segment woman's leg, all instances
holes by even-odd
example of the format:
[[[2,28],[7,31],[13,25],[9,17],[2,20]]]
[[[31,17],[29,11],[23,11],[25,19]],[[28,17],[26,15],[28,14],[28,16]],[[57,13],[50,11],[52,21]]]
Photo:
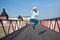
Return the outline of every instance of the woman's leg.
[[[34,19],[34,25],[36,26],[38,24],[38,20],[36,19]]]
[[[30,19],[30,22],[33,23],[34,23],[34,24],[32,24],[33,29],[35,30],[35,26],[34,25],[35,23],[34,20],[36,19]]]
[[[38,23],[38,20],[36,19],[34,19],[34,24],[33,28],[35,31],[35,27]]]
[[[38,24],[38,20],[36,19],[30,19],[30,22],[34,23],[34,25],[37,25]]]
[[[30,22],[33,23],[34,23],[34,19],[30,19]]]
[[[30,19],[30,22],[34,23],[32,26],[35,31],[35,27],[38,23],[38,20],[36,19]]]

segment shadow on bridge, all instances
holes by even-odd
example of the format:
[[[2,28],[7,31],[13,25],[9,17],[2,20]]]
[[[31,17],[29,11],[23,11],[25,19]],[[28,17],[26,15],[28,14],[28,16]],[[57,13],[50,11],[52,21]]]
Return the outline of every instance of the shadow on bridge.
[[[39,31],[38,35],[41,35],[45,33],[46,32],[48,31],[46,30],[44,30],[40,32]]]

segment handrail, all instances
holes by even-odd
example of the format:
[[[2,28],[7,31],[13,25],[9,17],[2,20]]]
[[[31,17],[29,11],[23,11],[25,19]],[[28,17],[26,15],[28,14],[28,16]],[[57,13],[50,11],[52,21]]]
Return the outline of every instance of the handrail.
[[[17,31],[19,29],[23,28],[24,26],[28,25],[28,22],[24,20],[10,20],[10,19],[0,19],[0,27],[2,27],[5,36],[9,35],[10,33],[12,33],[12,31],[14,32]],[[6,23],[5,23],[6,22]],[[7,26],[8,26],[8,27]],[[12,30],[11,29],[12,29]],[[10,31],[11,30],[11,31]]]
[[[60,32],[60,18],[52,18],[54,19],[50,19],[40,20],[40,24],[46,26],[48,28],[57,32]]]

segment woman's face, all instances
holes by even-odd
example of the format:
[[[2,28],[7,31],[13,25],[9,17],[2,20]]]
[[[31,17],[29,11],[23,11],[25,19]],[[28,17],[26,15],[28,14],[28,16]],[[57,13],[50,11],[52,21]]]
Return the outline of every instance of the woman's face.
[[[39,10],[36,8],[32,10],[36,11],[34,12],[37,12]]]

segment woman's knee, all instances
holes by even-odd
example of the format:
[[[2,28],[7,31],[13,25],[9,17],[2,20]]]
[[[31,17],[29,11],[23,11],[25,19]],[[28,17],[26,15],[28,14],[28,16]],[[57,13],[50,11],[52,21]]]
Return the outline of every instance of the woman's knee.
[[[38,24],[38,20],[37,20],[33,23]]]
[[[38,23],[38,20],[36,20],[36,23]]]

